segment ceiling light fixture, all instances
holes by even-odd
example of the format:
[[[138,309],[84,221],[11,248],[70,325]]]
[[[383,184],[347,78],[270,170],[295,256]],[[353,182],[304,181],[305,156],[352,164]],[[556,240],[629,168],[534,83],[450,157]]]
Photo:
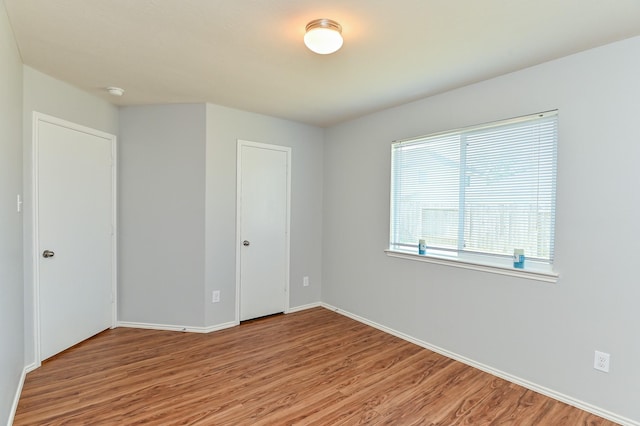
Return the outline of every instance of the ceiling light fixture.
[[[330,54],[335,52],[340,49],[343,43],[343,39],[341,34],[342,28],[340,24],[330,19],[317,19],[308,23],[306,27],[306,33],[304,37],[304,44],[312,51],[319,54]]]
[[[124,89],[117,87],[109,87],[106,89],[108,92],[108,93],[114,96],[122,96],[124,93]]]

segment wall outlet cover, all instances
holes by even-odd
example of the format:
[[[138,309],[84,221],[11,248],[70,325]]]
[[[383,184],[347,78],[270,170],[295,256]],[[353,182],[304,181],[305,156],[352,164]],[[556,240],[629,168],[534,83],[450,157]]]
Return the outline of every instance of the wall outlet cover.
[[[594,357],[594,369],[608,373],[610,366],[610,354],[602,352],[596,350]]]

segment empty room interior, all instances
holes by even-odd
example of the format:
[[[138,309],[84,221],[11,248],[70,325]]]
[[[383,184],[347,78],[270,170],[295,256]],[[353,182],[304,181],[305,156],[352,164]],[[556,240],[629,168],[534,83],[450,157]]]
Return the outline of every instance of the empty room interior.
[[[640,425],[640,287],[636,272],[640,231],[640,5],[638,1],[375,0],[171,1],[2,0],[0,11],[0,367],[0,424],[601,424]]]

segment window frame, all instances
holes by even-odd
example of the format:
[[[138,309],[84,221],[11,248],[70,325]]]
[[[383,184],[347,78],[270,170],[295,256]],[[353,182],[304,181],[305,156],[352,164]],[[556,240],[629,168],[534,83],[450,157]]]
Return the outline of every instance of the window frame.
[[[551,254],[549,261],[543,261],[527,258],[523,269],[513,268],[513,257],[502,254],[475,253],[459,249],[462,242],[458,241],[458,250],[440,250],[427,247],[426,254],[418,254],[418,248],[398,241],[394,244],[394,196],[394,180],[396,176],[393,171],[395,167],[393,153],[396,146],[403,143],[413,143],[423,140],[457,134],[464,134],[507,125],[530,121],[536,118],[543,118],[560,115],[557,109],[529,115],[472,126],[445,131],[417,137],[394,141],[391,147],[391,179],[390,196],[389,245],[385,252],[388,256],[392,257],[450,266],[530,279],[547,282],[556,282],[559,276],[554,270],[554,260]],[[556,126],[556,138],[553,155],[553,203],[554,215],[552,219],[550,246],[552,250],[555,245],[555,212],[557,181],[557,137],[559,130]],[[458,228],[458,234],[464,234],[464,229]],[[464,172],[464,167],[458,167],[460,173]],[[460,143],[464,143],[462,136]],[[460,155],[464,155],[463,149]]]

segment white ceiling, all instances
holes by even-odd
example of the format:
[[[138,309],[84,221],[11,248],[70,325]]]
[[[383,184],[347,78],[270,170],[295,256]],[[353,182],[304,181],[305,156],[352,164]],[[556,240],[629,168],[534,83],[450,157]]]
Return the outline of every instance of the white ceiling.
[[[438,93],[614,41],[640,35],[640,0],[235,0],[4,0],[24,64],[120,105],[208,102],[321,126],[327,126],[374,111]],[[317,18],[331,18],[343,25],[344,47],[334,55],[316,55],[305,48],[302,40],[307,22]],[[108,86],[120,86],[127,91],[121,98],[110,97],[104,89]]]

